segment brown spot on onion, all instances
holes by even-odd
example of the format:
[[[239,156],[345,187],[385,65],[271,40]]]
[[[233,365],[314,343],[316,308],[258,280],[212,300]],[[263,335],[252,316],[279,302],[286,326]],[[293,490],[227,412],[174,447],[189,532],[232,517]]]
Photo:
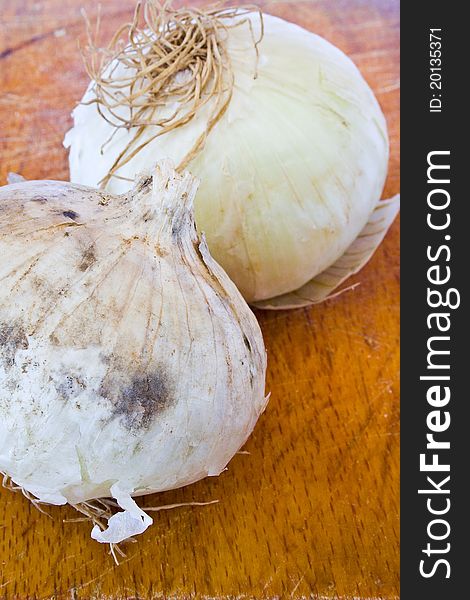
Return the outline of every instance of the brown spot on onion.
[[[89,245],[82,253],[81,260],[78,267],[80,271],[84,272],[92,266],[96,261],[96,249],[94,244]]]
[[[22,349],[27,349],[29,346],[25,331],[21,325],[17,324],[0,323],[0,361],[6,368],[11,367],[14,363],[17,350]]]
[[[71,219],[71,220],[75,221],[78,219],[79,215],[75,211],[71,210],[67,210],[62,212],[63,216],[64,216]]]
[[[130,431],[138,431],[148,429],[156,417],[164,412],[175,403],[175,398],[172,392],[172,386],[167,375],[164,370],[160,369],[148,375],[138,374],[133,377],[130,384],[117,392],[110,392],[102,387],[101,394],[113,403],[112,417],[121,417],[123,425]]]

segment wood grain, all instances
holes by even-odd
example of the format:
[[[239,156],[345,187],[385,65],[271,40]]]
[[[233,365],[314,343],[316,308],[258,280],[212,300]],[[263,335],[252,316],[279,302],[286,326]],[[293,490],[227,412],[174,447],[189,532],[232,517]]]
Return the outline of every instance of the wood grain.
[[[289,312],[258,313],[269,355],[268,390],[272,392],[270,403],[242,454],[237,455],[223,475],[179,490],[143,498],[143,506],[220,499],[220,504],[197,508],[182,508],[156,514],[154,526],[126,549],[127,558],[117,568],[104,547],[91,540],[89,523],[63,523],[63,519],[76,516],[70,508],[48,508],[51,519],[37,511],[23,496],[0,491],[0,598],[353,598],[397,598],[399,593],[399,409],[398,396],[399,338],[398,223],[395,223],[375,257],[355,279],[362,285],[321,306]],[[31,178],[67,179],[67,155],[60,142],[71,123],[69,114],[87,82],[76,47],[76,38],[84,33],[79,7],[85,6],[91,17],[96,13],[95,0],[0,0],[0,185],[10,170]],[[399,191],[398,149],[399,129],[399,0],[315,0],[308,2],[263,2],[265,10],[296,22],[334,42],[354,59],[377,95],[388,120],[391,142],[390,170],[384,198]],[[103,33],[110,33],[131,12],[132,0],[103,0]]]

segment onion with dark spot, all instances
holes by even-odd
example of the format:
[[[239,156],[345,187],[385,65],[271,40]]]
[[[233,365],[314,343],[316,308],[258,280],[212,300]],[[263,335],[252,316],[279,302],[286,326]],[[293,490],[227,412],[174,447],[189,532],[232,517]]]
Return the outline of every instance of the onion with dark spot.
[[[118,197],[79,185],[60,182],[21,182],[0,188],[0,281],[0,470],[32,498],[47,503],[90,507],[94,499],[112,496],[123,510],[113,515],[105,527],[94,526],[92,538],[112,544],[144,531],[152,521],[131,497],[183,486],[209,475],[218,475],[247,439],[266,404],[264,390],[266,355],[258,323],[233,283],[213,259],[195,229],[192,206],[197,185],[192,175],[177,175],[170,164],[164,161],[151,173],[138,178],[132,191]]]

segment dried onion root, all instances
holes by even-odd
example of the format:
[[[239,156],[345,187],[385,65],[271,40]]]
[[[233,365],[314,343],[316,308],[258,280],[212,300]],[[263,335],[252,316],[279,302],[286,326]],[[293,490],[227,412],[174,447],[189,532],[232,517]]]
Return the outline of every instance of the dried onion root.
[[[256,54],[263,35],[263,18],[260,9],[254,6],[240,8],[222,7],[220,3],[201,9],[195,7],[173,8],[170,1],[161,3],[156,0],[140,0],[137,4],[132,21],[119,28],[106,48],[98,48],[93,38],[97,38],[99,27],[99,17],[93,34],[90,22],[86,18],[88,43],[82,54],[88,75],[94,83],[95,98],[82,104],[96,104],[99,114],[117,130],[121,128],[136,130],[133,137],[122,150],[105,177],[99,183],[104,189],[112,177],[121,178],[116,172],[155,139],[190,122],[203,106],[213,99],[205,129],[178,165],[176,170],[181,171],[203,148],[208,135],[226,111],[233,93],[234,79],[230,58],[225,47],[227,30],[244,25],[249,26]],[[257,11],[261,24],[260,38],[255,39],[251,20],[243,17]],[[160,116],[161,109],[169,102],[175,103],[176,107],[171,115]],[[142,135],[148,126],[158,127],[158,132],[142,142]],[[129,73],[122,76],[114,75],[122,65]],[[126,118],[115,109],[127,108]],[[102,146],[102,151],[112,138],[113,133]]]

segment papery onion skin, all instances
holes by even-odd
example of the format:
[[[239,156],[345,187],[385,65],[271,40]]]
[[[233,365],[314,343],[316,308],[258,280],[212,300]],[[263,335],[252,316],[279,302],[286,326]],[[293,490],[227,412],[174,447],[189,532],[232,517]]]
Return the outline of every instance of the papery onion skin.
[[[249,435],[266,404],[264,389],[266,355],[258,323],[239,293],[196,234],[191,208],[196,185],[190,175],[177,176],[165,162],[152,176],[142,176],[133,192],[118,197],[75,184],[35,181],[0,187],[0,343],[0,471],[8,475],[16,484],[45,502],[74,504],[94,498],[123,495],[120,501],[124,509],[128,497],[184,486],[208,475],[218,475]]]
[[[264,31],[258,63],[247,26],[229,30],[228,47],[235,77],[233,98],[225,115],[208,136],[204,149],[190,164],[190,168],[202,181],[195,208],[198,228],[206,234],[211,253],[224,268],[249,302],[256,302],[298,289],[337,260],[346,250],[362,230],[380,197],[387,172],[388,142],[385,119],[374,95],[350,59],[326,40],[291,23],[264,14]],[[131,133],[119,129],[101,153],[101,148],[113,132],[113,127],[102,118],[93,105],[79,105],[74,112],[74,126],[64,141],[70,148],[70,173],[72,181],[95,185],[104,177],[122,148],[129,141]],[[159,156],[169,155],[178,163],[204,129],[207,112],[202,110],[192,122],[151,142],[118,171],[120,176],[133,178],[135,172],[151,165]],[[112,178],[108,190],[122,192],[129,186],[126,181]],[[251,16],[253,28],[260,28],[256,16]],[[83,100],[94,97],[90,86]],[[142,139],[155,133],[150,126]]]

